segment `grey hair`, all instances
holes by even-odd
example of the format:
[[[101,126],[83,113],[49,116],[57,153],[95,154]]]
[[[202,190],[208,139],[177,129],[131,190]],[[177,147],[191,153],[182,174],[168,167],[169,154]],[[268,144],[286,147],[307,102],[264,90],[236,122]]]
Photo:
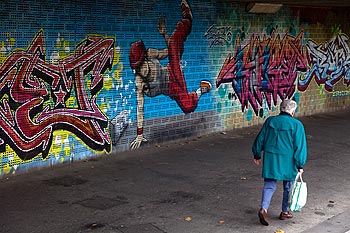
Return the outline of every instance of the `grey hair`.
[[[295,111],[297,107],[297,103],[294,100],[286,99],[282,101],[280,105],[280,110],[281,112],[285,112],[291,114]]]

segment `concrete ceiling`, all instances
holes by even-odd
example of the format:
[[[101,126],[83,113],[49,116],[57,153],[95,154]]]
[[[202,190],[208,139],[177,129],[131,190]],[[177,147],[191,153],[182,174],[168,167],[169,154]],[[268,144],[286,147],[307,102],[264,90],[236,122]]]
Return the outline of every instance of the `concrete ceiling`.
[[[252,2],[261,3],[279,3],[292,7],[301,7],[322,8],[331,8],[346,7],[350,7],[350,0],[300,0],[221,0],[221,1],[233,3],[248,3]]]

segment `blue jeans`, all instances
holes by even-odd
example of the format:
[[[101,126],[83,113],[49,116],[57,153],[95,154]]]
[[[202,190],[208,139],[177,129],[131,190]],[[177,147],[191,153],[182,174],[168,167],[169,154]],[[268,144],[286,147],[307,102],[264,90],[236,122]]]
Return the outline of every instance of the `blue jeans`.
[[[273,195],[276,189],[277,185],[277,181],[273,179],[264,179],[264,185],[263,189],[262,196],[261,208],[268,209]],[[294,182],[294,180],[292,181],[283,181],[283,191],[282,210],[283,212],[287,212],[289,209],[288,201],[291,188]]]

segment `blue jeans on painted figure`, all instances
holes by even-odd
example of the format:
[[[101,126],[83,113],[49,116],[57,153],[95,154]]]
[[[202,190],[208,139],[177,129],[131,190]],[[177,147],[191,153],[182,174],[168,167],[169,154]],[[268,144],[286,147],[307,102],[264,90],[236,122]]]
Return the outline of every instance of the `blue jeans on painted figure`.
[[[271,179],[266,179],[268,178],[264,179],[264,185],[262,195],[262,199],[261,208],[268,209],[273,195],[276,189],[277,185],[277,180]],[[283,212],[287,212],[289,209],[288,198],[289,200],[289,194],[294,181],[283,181],[283,191],[282,210]]]

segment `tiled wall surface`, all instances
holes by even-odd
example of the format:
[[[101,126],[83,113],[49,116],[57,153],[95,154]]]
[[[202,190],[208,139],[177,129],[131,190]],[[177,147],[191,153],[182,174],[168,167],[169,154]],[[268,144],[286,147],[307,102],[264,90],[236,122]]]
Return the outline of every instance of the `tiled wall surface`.
[[[153,0],[145,1],[94,1],[90,0],[78,1],[9,0],[0,2],[0,159],[0,177],[60,163],[66,163],[102,154],[120,152],[165,141],[260,124],[269,116],[278,114],[280,101],[289,97],[299,102],[297,116],[309,115],[349,108],[350,61],[348,12],[342,9],[294,8],[283,7],[276,14],[254,14],[246,12],[244,4],[229,4],[214,0],[168,1]]]

